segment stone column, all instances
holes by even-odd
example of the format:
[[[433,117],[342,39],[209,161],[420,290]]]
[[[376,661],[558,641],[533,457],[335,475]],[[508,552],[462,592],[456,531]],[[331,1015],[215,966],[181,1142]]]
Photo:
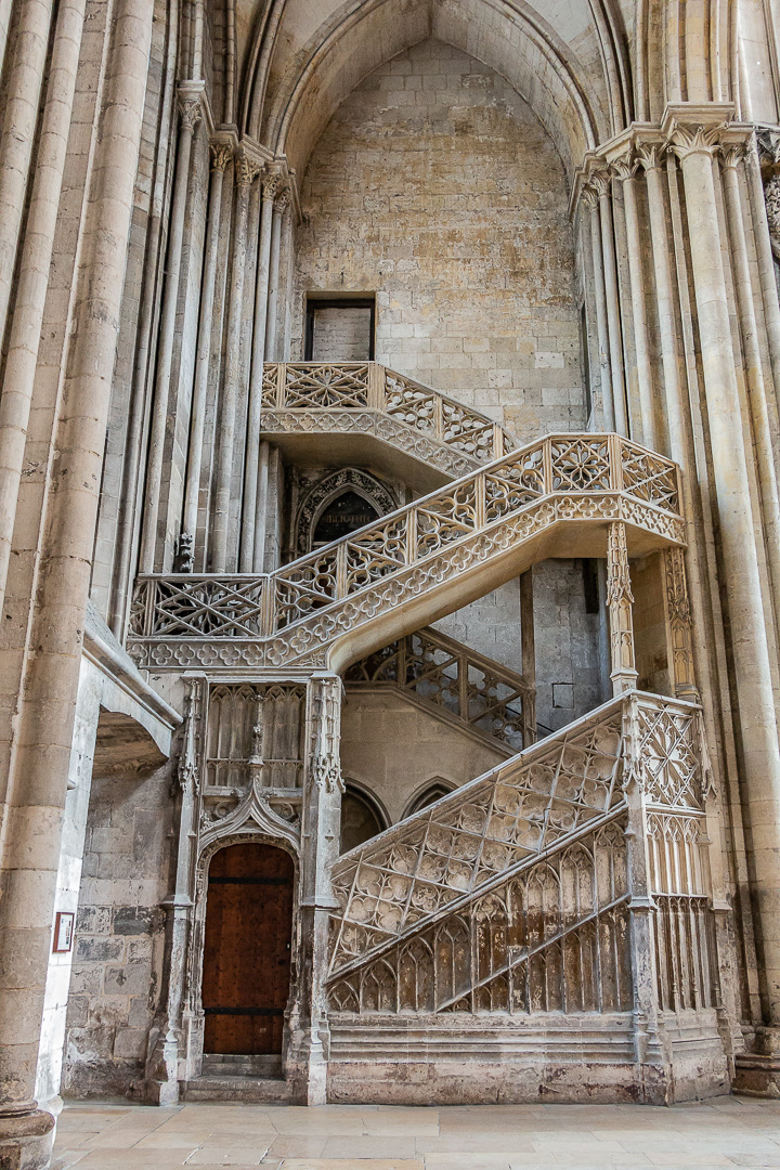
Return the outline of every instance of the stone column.
[[[232,159],[232,146],[217,141],[211,145],[212,168],[211,173],[198,335],[182,525],[178,551],[178,566],[183,571],[191,571],[194,567],[194,544],[197,527],[205,420],[208,394],[217,262],[221,235],[222,197],[226,170]]]
[[[38,588],[32,602],[30,639],[36,650],[26,664],[16,731],[16,749],[9,789],[0,904],[0,1164],[7,1170],[35,1170],[48,1164],[53,1118],[38,1110],[34,1097],[39,1039],[52,934],[63,815],[76,712],[76,700],[110,390],[114,367],[144,109],[154,10],[133,0],[119,0],[113,20],[89,199],[83,224],[70,345],[63,374],[64,385],[57,431],[57,475],[49,488]]]
[[[61,4],[58,12],[33,185],[20,263],[15,302],[8,341],[6,366],[0,396],[0,610],[5,595],[17,498],[24,457],[25,446],[63,177],[78,66],[86,0],[72,0]]]
[[[738,734],[741,741],[745,795],[749,813],[753,889],[764,957],[763,1006],[766,1023],[776,1031],[780,1021],[780,869],[777,858],[777,827],[780,822],[780,755],[756,537],[757,528],[752,511],[739,389],[737,383],[719,225],[713,160],[720,127],[678,123],[672,110],[665,117],[671,148],[680,160],[688,218],[692,270],[699,331],[702,340],[701,361],[712,451],[712,471],[721,542],[722,570],[734,668],[733,700],[738,710]]]
[[[610,358],[605,287],[599,215],[599,198],[597,189],[593,186],[589,185],[584,188],[583,195],[586,205],[590,211],[589,222],[594,280],[594,296],[596,307],[596,319],[599,353],[599,373],[605,426],[608,431],[615,430],[614,393],[610,375]]]
[[[17,0],[18,13],[14,31],[13,53],[9,65],[0,142],[0,339],[5,334],[30,165],[37,125],[40,97],[48,55],[50,29],[53,7],[53,0]]]
[[[755,308],[755,298],[744,226],[743,207],[738,170],[745,156],[744,144],[724,147],[721,156],[722,168],[735,286],[739,311],[748,398],[752,418],[754,446],[766,536],[767,557],[774,601],[775,620],[780,628],[780,503],[772,440],[772,433]]]
[[[700,696],[695,679],[692,637],[692,620],[689,600],[684,550],[673,546],[662,553],[662,566],[668,666],[675,697],[695,703],[700,703]]]
[[[205,676],[191,676],[186,680],[183,738],[177,773],[179,805],[179,834],[173,891],[164,904],[168,914],[165,961],[166,981],[164,1006],[156,1023],[156,1039],[146,1063],[146,1088],[149,1099],[155,1104],[166,1105],[176,1104],[179,1099],[178,1067],[182,1009],[184,997],[188,943],[193,904],[192,899],[197,800],[200,784],[199,727],[204,706],[206,682]]]
[[[295,1068],[290,1070],[298,1092],[311,1105],[325,1102],[329,1035],[324,981],[327,974],[330,912],[338,906],[333,894],[331,880],[332,867],[339,854],[341,796],[344,789],[339,756],[342,685],[340,676],[325,674],[312,677],[309,686],[309,711],[307,732],[311,750],[303,812],[301,855],[301,900],[300,904],[301,940],[297,1018],[292,1030]]]
[[[263,178],[260,230],[259,234],[252,358],[251,363],[246,456],[241,538],[240,572],[262,572],[262,541],[258,555],[257,549],[258,539],[256,517],[258,506],[258,481],[260,450],[259,432],[261,424],[263,371],[266,349],[266,327],[268,308],[272,226],[274,202],[282,181],[277,173]]]
[[[611,655],[611,675],[613,695],[617,696],[637,686],[637,673],[635,662],[633,623],[633,596],[631,587],[625,523],[619,521],[609,524],[607,555],[607,603],[609,615]]]
[[[140,570],[145,573],[154,572],[158,537],[159,507],[167,430],[172,362],[176,335],[176,318],[190,170],[193,135],[201,116],[200,98],[188,88],[180,90],[179,98],[180,116],[176,158],[176,168],[171,208],[171,223],[166,262],[166,280],[161,314],[153,410],[147,462],[143,528],[140,557]]]
[[[235,469],[235,437],[240,388],[241,321],[242,317],[249,190],[258,173],[257,164],[243,151],[236,160],[236,216],[232,243],[233,261],[228,299],[228,311],[225,348],[225,366],[222,393],[218,415],[217,455],[216,460],[217,476],[213,517],[211,571],[221,573],[228,571],[230,534],[230,508]]]
[[[600,215],[601,241],[606,299],[614,421],[616,431],[623,435],[628,435],[628,428],[625,385],[623,370],[623,354],[619,296],[614,245],[614,229],[611,202],[611,181],[608,170],[594,172],[590,180],[598,194]]]
[[[634,340],[636,355],[639,401],[641,410],[641,434],[635,437],[652,449],[656,449],[655,407],[653,393],[653,372],[650,359],[641,236],[634,177],[637,163],[630,152],[614,162],[614,170],[623,187],[631,294]]]
[[[265,349],[266,360],[278,360],[276,349],[276,340],[279,294],[281,279],[280,265],[282,220],[288,209],[290,200],[289,193],[286,189],[282,189],[274,204],[273,214],[269,268],[269,286]]]

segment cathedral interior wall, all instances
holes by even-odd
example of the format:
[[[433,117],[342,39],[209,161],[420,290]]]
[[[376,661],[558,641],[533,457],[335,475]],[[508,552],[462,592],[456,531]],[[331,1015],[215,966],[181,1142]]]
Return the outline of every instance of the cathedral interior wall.
[[[299,229],[291,356],[302,355],[302,308],[307,291],[377,293],[376,359],[481,410],[526,441],[543,430],[583,428],[585,421],[574,254],[564,170],[554,146],[527,104],[498,74],[460,51],[436,41],[427,41],[394,58],[369,76],[340,107],[314,149],[302,186],[303,226]]]

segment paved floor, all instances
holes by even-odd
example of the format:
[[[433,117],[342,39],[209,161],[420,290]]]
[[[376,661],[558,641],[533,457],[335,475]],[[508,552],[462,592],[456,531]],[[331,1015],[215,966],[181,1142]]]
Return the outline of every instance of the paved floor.
[[[239,1170],[260,1166],[283,1170],[526,1170],[559,1167],[593,1170],[641,1167],[673,1168],[744,1167],[780,1169],[780,1102],[724,1097],[704,1103],[666,1108],[639,1106],[499,1106],[443,1107],[327,1106],[312,1108],[255,1105],[193,1104],[165,1109],[89,1102],[69,1105],[60,1117],[54,1163],[56,1170],[77,1167],[81,1170],[165,1170],[183,1166],[211,1170],[226,1166]]]

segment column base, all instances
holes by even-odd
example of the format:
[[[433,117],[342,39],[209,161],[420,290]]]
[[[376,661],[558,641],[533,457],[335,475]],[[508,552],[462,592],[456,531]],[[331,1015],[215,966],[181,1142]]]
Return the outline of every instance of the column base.
[[[55,1129],[55,1120],[51,1113],[36,1108],[34,1111],[17,1116],[0,1114],[0,1170],[44,1170],[50,1165]]]
[[[755,1044],[752,1052],[738,1054],[735,1061],[736,1069],[732,1088],[735,1093],[768,1098],[780,1098],[780,1027],[763,1027],[756,1030]]]

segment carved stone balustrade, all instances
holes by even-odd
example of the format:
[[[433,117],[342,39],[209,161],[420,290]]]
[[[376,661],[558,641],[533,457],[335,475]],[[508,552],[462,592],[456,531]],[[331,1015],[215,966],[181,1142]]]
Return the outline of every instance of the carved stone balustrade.
[[[510,451],[516,444],[505,430],[482,413],[378,363],[265,363],[263,377],[261,435],[286,449],[292,449],[296,436],[331,435],[366,435],[396,450],[405,461],[412,460],[454,479]]]
[[[547,1013],[599,1013],[602,1043],[621,1032],[620,1014],[646,1043],[642,1060],[657,1061],[658,1036],[668,1026],[671,1048],[687,1029],[687,1043],[696,1042],[708,1060],[724,1061],[716,1021],[719,996],[705,809],[708,781],[700,708],[690,704],[632,691],[609,703],[342,857],[334,867],[334,889],[342,907],[332,918],[329,990],[334,1030],[344,1029],[368,1054],[386,1043],[411,1012],[418,1017],[417,1027],[445,1027],[449,1013],[478,1017],[493,1016],[493,1028],[508,1027],[511,1017],[538,1017]]]
[[[350,667],[344,677],[349,690],[390,687],[399,690],[427,710],[433,709],[437,715],[489,740],[492,746],[502,746],[510,755],[535,741],[535,689],[519,674],[436,630],[425,628],[396,641]]]
[[[623,521],[632,556],[684,543],[677,467],[671,461],[619,436],[587,433],[550,436],[529,444],[343,538],[266,575],[147,575],[137,580],[128,645],[145,668],[322,668],[341,672],[349,663],[385,645],[402,632],[433,622],[551,555],[604,557],[608,524]]]

